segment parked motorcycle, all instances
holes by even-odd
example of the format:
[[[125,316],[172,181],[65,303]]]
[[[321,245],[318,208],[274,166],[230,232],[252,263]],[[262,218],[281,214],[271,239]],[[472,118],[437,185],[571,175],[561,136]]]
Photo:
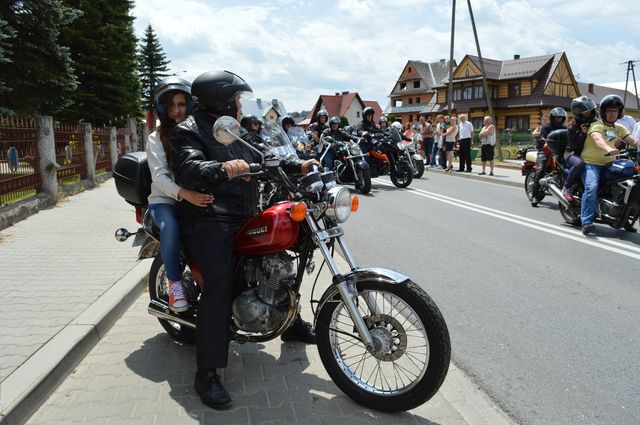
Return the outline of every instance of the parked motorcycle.
[[[618,157],[601,175],[597,196],[595,222],[606,224],[616,229],[623,228],[628,231],[635,231],[635,224],[640,216],[640,157],[637,150],[622,151]],[[558,199],[560,212],[566,223],[573,225],[580,226],[581,201],[584,189],[580,182],[573,194],[573,199],[570,203],[562,194],[560,182],[547,177],[541,180],[549,189],[551,194]],[[547,144],[554,155],[559,155],[564,152],[567,144],[567,130],[556,130],[547,137]],[[569,170],[563,170],[563,175]]]
[[[320,151],[321,159],[327,154],[329,148],[333,150],[335,156],[333,170],[336,180],[340,184],[351,183],[355,184],[356,190],[363,194],[368,194],[371,190],[371,177],[369,168],[369,164],[366,160],[361,148],[355,137],[344,134],[348,138],[342,141],[336,140],[329,136],[321,135]]]
[[[284,332],[294,320],[304,275],[315,271],[314,252],[319,251],[334,278],[315,305],[315,326],[319,356],[330,377],[344,393],[365,407],[386,412],[406,411],[424,403],[436,393],[446,376],[450,359],[450,341],[446,324],[438,308],[422,288],[408,277],[392,270],[361,267],[350,250],[341,226],[358,207],[357,197],[352,197],[347,188],[335,185],[333,173],[313,171],[303,176],[288,176],[280,166],[281,158],[272,152],[286,153],[293,146],[274,146],[264,158],[262,164],[252,164],[250,176],[273,185],[276,194],[262,212],[248,221],[235,236],[236,285],[232,308],[231,333],[233,340],[242,343],[272,340]],[[196,324],[197,301],[204,283],[197,264],[187,258],[183,259],[183,278],[192,307],[181,314],[169,310],[166,273],[159,252],[158,233],[147,213],[137,234],[147,238],[140,251],[140,258],[154,258],[149,277],[149,313],[157,317],[168,334],[174,339],[192,342]],[[142,206],[148,182],[144,179],[146,163],[141,154],[121,157],[114,170],[118,191],[128,202]],[[214,127],[214,136],[223,144],[246,143],[238,137],[239,124],[231,117],[220,117]],[[349,266],[349,271],[342,271],[334,259],[335,246],[340,248]],[[125,229],[117,229],[116,238],[122,242],[132,235]]]
[[[414,170],[410,162],[404,153],[404,147],[401,134],[396,128],[390,127],[387,131],[370,135],[362,134],[365,139],[370,136],[372,137],[373,148],[367,154],[369,157],[370,173],[372,177],[377,177],[388,174],[393,184],[399,188],[405,188],[410,185],[414,177]]]

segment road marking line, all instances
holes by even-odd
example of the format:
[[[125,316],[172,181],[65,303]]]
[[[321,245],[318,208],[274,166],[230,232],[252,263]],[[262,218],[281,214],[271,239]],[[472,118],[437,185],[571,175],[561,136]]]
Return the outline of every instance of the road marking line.
[[[544,232],[617,253],[636,259],[640,259],[640,248],[631,246],[618,242],[605,239],[601,239],[596,236],[585,238],[580,231],[566,228],[550,224],[494,209],[438,194],[420,189],[406,188],[407,192],[417,195],[489,216]],[[394,187],[392,183],[376,178],[376,182],[387,186]]]

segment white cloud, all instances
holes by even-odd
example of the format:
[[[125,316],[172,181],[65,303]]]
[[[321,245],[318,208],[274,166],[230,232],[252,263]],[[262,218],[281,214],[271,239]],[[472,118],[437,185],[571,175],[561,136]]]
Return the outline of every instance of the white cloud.
[[[138,0],[133,14],[137,16],[136,31],[139,37],[148,23],[152,24],[168,54],[173,70],[188,70],[184,77],[192,78],[209,69],[228,69],[244,77],[253,87],[257,97],[282,99],[291,111],[310,108],[319,95],[356,89],[364,99],[376,100],[384,107],[393,85],[408,59],[435,61],[449,57],[450,0],[400,0],[390,3],[379,0],[339,0],[334,3],[305,1],[279,0],[268,4],[245,2],[224,6],[219,2],[200,0],[183,0],[179,5],[169,0]],[[614,0],[605,4],[595,0],[583,0],[578,6],[553,0],[473,0],[473,5],[483,56],[495,59],[508,59],[517,53],[524,57],[566,51],[573,70],[584,81],[600,82],[624,79],[626,68],[618,63],[640,57],[635,26],[620,29],[619,23],[631,22],[622,0]],[[459,1],[456,16],[455,59],[459,61],[466,54],[477,54],[465,1]],[[615,27],[608,27],[608,20],[601,18],[617,16]]]

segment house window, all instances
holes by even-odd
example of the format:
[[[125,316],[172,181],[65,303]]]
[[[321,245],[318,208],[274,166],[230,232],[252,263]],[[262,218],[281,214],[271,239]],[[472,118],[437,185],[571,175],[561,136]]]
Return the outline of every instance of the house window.
[[[406,83],[400,83],[400,88],[401,90],[405,90],[406,88]]]
[[[506,128],[520,130],[529,130],[529,115],[522,115],[520,116],[509,116],[505,117],[505,122]]]
[[[461,88],[454,88],[453,91],[453,101],[457,101],[461,100],[462,96],[462,92]]]
[[[418,105],[420,102],[420,97],[416,97],[415,103],[416,102]]]
[[[498,87],[496,86],[489,86],[489,90],[491,91],[491,98],[493,99],[497,99],[498,97]]]
[[[411,73],[412,71],[411,67],[408,67],[408,72]]]
[[[359,118],[360,118],[360,113],[358,110],[356,113],[356,117]]]
[[[482,128],[483,127],[483,123],[484,117],[480,117],[482,116],[478,117],[471,117],[470,120],[474,128],[474,130],[478,130]]]
[[[420,81],[414,81],[413,83],[413,87],[415,88],[419,88],[420,86]]]
[[[408,120],[408,122],[412,122],[413,120],[413,116],[414,115],[410,114]]]
[[[411,98],[408,99],[408,103],[410,106],[413,102],[413,99]]]
[[[482,86],[474,86],[473,89],[473,98],[476,99],[483,99],[484,97],[484,87]]]
[[[520,83],[512,83],[508,85],[508,96],[511,97],[517,97],[521,95],[521,87]]]
[[[465,100],[470,100],[472,99],[473,91],[473,87],[469,86],[470,87],[464,87],[462,90],[462,99]]]

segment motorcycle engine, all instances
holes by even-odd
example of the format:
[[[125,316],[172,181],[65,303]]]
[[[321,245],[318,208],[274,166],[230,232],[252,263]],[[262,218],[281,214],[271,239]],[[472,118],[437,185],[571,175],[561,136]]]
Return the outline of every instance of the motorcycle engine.
[[[233,320],[239,329],[249,332],[269,332],[277,329],[285,318],[289,307],[288,289],[295,280],[296,273],[294,263],[294,258],[285,253],[279,253],[265,256],[245,258],[242,267],[243,277],[248,284],[249,288],[236,297],[232,302]]]
[[[598,206],[597,208],[599,216],[606,217],[613,219],[617,218],[621,214],[624,201],[625,190],[621,188],[616,186],[612,186],[610,191],[611,199],[601,198],[598,201]]]

